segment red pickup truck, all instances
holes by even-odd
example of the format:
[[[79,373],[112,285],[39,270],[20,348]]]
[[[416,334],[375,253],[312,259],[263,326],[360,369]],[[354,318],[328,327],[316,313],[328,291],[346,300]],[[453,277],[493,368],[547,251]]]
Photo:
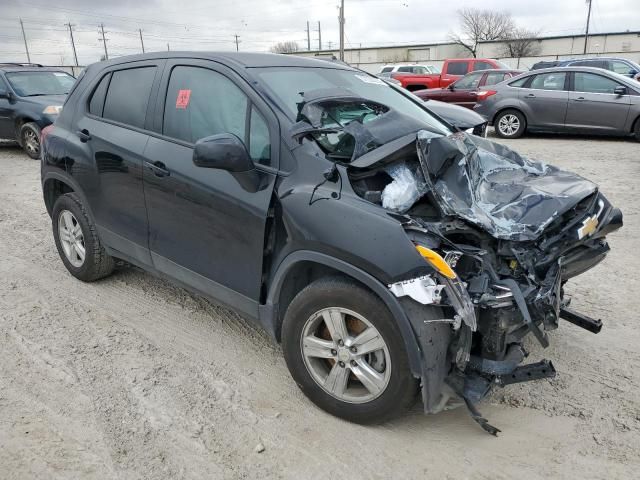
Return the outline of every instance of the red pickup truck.
[[[470,72],[479,70],[498,69],[507,69],[507,66],[498,61],[489,59],[466,58],[468,59],[447,59],[444,63],[441,74],[420,74],[397,72],[392,73],[391,76],[400,82],[403,87],[411,91],[434,88],[443,88]]]

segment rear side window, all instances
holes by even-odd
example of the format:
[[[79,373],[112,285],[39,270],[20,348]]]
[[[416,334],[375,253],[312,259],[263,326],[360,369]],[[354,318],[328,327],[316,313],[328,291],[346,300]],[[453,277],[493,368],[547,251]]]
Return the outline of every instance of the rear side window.
[[[464,61],[465,62],[451,62],[447,64],[446,70],[446,74],[455,75],[465,75],[468,71],[468,62]]]
[[[408,73],[412,73],[414,69],[410,66],[404,66],[398,68],[398,72]]]
[[[565,90],[565,82],[566,72],[553,72],[551,73],[539,74],[535,76],[531,83],[530,88],[534,89],[551,90]]]
[[[514,81],[508,84],[512,87],[516,87],[520,88],[524,87],[524,84],[531,78],[530,76],[526,76],[526,77],[521,78]]]
[[[140,128],[144,128],[148,102],[157,67],[141,67],[116,71],[112,73],[104,105],[103,117],[112,120]]]
[[[574,66],[584,66],[596,68],[600,68],[607,69],[608,65],[606,61],[600,60],[582,60],[584,61],[579,61],[573,62],[569,65]]]
[[[103,115],[103,110],[107,89],[112,74],[106,74],[102,79],[94,90],[89,103],[89,111],[92,115],[101,116]]]

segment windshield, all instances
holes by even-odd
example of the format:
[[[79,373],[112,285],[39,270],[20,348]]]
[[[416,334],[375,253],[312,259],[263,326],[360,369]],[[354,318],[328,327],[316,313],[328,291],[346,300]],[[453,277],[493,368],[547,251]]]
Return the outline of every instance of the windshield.
[[[8,80],[17,95],[24,97],[29,96],[52,95],[65,95],[69,92],[75,81],[74,77],[64,72],[36,71],[27,71],[23,72],[15,72],[5,74]]]
[[[259,77],[279,101],[280,105],[291,120],[296,122],[298,111],[298,103],[303,100],[303,94],[317,90],[338,88],[349,91],[356,96],[385,106],[390,109],[411,117],[424,124],[424,128],[445,135],[452,133],[446,127],[415,101],[406,96],[398,90],[382,80],[358,71],[324,68],[276,67],[274,68],[262,68],[256,69]]]

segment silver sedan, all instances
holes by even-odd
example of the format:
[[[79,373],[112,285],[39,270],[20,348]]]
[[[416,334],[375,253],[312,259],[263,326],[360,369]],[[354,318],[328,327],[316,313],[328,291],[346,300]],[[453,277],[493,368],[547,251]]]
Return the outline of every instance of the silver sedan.
[[[495,127],[496,135],[503,138],[518,138],[528,131],[539,131],[626,136],[633,136],[640,141],[640,82],[603,69],[586,67],[559,67],[533,71],[479,91],[475,111],[483,116]]]

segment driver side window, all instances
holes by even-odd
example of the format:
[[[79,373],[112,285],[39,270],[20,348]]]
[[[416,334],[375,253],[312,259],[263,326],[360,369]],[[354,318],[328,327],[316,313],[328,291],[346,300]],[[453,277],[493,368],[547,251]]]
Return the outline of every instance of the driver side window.
[[[165,102],[163,125],[163,134],[192,144],[205,137],[223,133],[232,133],[243,141],[253,160],[262,164],[270,164],[270,149],[268,124],[241,89],[225,76],[215,71],[200,67],[188,66],[178,66],[172,69]]]

